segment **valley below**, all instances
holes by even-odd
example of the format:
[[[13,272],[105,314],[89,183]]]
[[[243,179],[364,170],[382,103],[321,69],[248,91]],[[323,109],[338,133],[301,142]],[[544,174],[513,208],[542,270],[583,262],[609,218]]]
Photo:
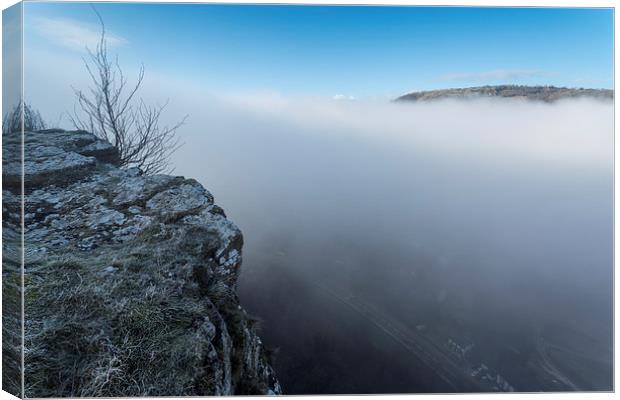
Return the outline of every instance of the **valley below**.
[[[314,277],[286,268],[293,263],[284,250],[270,252],[268,248],[246,255],[246,272],[240,282],[240,298],[252,314],[260,318],[263,338],[268,347],[275,349],[274,364],[288,394],[308,394],[382,393],[537,392],[594,391],[607,390],[612,384],[612,350],[581,330],[580,323],[571,326],[536,321],[525,327],[516,327],[513,321],[501,321],[509,324],[511,331],[497,326],[477,327],[476,310],[468,309],[456,299],[447,300],[447,291],[419,282],[404,293],[397,294],[407,301],[391,301],[384,291],[365,290],[334,278],[337,273]],[[340,270],[345,263],[341,260],[325,260],[329,269]],[[265,281],[264,276],[278,276],[277,288]],[[423,256],[411,261],[420,263],[422,270],[431,258]],[[489,324],[498,322],[494,315],[487,315]]]

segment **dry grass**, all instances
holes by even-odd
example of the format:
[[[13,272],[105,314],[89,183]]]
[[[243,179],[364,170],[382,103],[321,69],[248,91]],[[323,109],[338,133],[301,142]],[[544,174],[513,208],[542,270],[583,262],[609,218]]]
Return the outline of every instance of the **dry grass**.
[[[188,237],[158,242],[157,247],[150,244],[159,233],[156,229],[148,232],[138,243],[130,246],[105,247],[91,253],[58,255],[27,267],[26,279],[26,393],[28,397],[70,396],[77,397],[167,395],[204,395],[216,393],[217,371],[223,346],[222,331],[222,318],[232,321],[231,315],[237,314],[227,330],[236,346],[242,346],[244,315],[236,306],[224,311],[218,309],[194,280],[198,246]],[[236,390],[244,392],[258,390],[248,387],[256,384],[240,382]],[[242,365],[233,363],[240,376]]]
[[[4,251],[3,263],[2,292],[3,299],[2,306],[2,389],[18,397],[21,392],[21,319],[21,278],[20,263],[5,256],[8,252]]]

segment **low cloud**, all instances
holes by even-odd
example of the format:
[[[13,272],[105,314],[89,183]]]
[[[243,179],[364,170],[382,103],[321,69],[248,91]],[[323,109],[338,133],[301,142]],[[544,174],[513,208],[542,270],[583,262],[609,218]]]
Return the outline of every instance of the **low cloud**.
[[[541,326],[554,319],[567,324],[595,324],[589,331],[606,344],[610,335],[612,229],[613,103],[588,100],[568,100],[550,104],[504,100],[440,101],[432,103],[396,103],[281,97],[253,101],[189,95],[183,91],[169,110],[171,120],[186,112],[190,117],[179,133],[186,144],[174,156],[175,172],[201,181],[244,233],[244,271],[254,271],[244,285],[248,304],[257,304],[261,293],[283,293],[282,298],[298,298],[299,293],[289,293],[265,259],[276,259],[287,273],[308,280],[308,292],[316,292],[313,281],[327,282],[338,289],[361,288],[388,311],[411,304],[409,315],[433,314],[431,306],[445,292],[452,303],[444,312],[450,315],[471,315],[469,329],[488,330],[479,318],[495,321],[512,334],[529,340],[528,326]],[[274,331],[292,329],[284,317],[281,324],[269,323]],[[278,311],[267,307],[261,315],[281,315]],[[423,268],[428,268],[429,283],[422,282]],[[468,299],[469,308],[462,312],[460,299]],[[428,295],[428,304],[416,297],[421,293]],[[291,348],[303,348],[297,341]],[[309,314],[307,320],[322,316]]]
[[[87,48],[94,49],[100,39],[101,31],[99,26],[88,24],[65,18],[40,17],[34,17],[32,23],[29,24],[37,35],[57,45],[76,51],[82,51]],[[121,36],[106,31],[106,39],[109,47],[116,47],[125,45],[129,42]]]
[[[356,100],[356,97],[355,97],[351,95],[339,94],[337,94],[333,96],[333,100]]]
[[[351,341],[350,335],[343,338],[326,331],[325,310],[338,307],[311,308],[307,304],[322,294],[313,282],[326,283],[344,293],[352,292],[381,310],[387,310],[415,329],[418,323],[431,327],[453,320],[463,324],[462,332],[475,332],[476,350],[495,359],[497,338],[526,355],[536,338],[532,334],[552,323],[564,324],[553,335],[582,328],[601,345],[612,347],[613,103],[582,99],[549,104],[523,101],[482,99],[467,101],[449,100],[425,103],[399,103],[363,100],[353,101],[292,97],[271,91],[252,93],[209,93],[199,85],[152,72],[148,76],[141,94],[150,102],[171,98],[162,123],[171,124],[190,114],[178,133],[185,144],[172,158],[175,173],[200,180],[244,233],[244,257],[240,288],[243,303],[266,320],[264,335],[266,345],[283,348],[281,360],[299,360],[313,351],[314,337],[328,337],[338,350]],[[86,74],[78,63],[51,70],[32,63],[30,99],[46,116],[72,107],[73,97],[67,84]],[[530,377],[519,357],[509,369],[515,371],[508,379]],[[390,382],[371,374],[358,377],[361,382],[374,378],[373,384],[388,386]],[[602,363],[592,373],[605,379],[611,370]],[[312,366],[331,365],[318,350]],[[408,352],[397,361],[411,366]],[[282,371],[297,371],[290,365],[282,364]],[[287,304],[295,304],[294,312],[285,313]],[[596,353],[587,346],[579,350],[585,353]],[[301,325],[293,323],[304,311]],[[268,342],[281,332],[285,338]],[[354,317],[338,314],[338,321]]]

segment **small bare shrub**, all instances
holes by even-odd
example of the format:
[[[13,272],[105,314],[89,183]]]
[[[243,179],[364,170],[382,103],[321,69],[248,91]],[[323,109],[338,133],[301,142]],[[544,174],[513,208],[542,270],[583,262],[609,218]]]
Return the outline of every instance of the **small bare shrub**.
[[[46,129],[46,124],[38,111],[27,103],[21,103],[17,105],[3,117],[3,133],[21,132],[22,128],[22,115],[23,117],[23,127],[24,131],[36,131]]]
[[[94,51],[88,49],[89,56],[83,61],[90,76],[92,85],[87,91],[74,89],[77,101],[74,113],[70,117],[76,129],[86,130],[109,142],[119,150],[121,166],[140,168],[146,175],[169,171],[169,158],[180,146],[176,133],[177,129],[184,123],[187,117],[172,126],[161,126],[160,121],[167,104],[156,106],[147,105],[137,94],[142,84],[144,76],[144,67],[141,66],[136,83],[132,86],[128,85],[128,81],[119,65],[117,56],[113,60],[109,57],[105,34],[105,26],[98,13],[101,24],[101,38]]]

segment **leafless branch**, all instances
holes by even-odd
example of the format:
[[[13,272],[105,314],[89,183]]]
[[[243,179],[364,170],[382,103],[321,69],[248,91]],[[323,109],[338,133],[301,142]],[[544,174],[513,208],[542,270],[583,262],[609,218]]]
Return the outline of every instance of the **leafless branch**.
[[[110,59],[108,53],[105,26],[99,13],[95,10],[101,25],[101,36],[95,50],[88,49],[88,55],[84,60],[85,67],[90,77],[91,85],[86,91],[75,89],[76,105],[70,119],[76,129],[88,130],[98,137],[109,142],[118,149],[120,157],[120,166],[138,167],[146,174],[153,174],[170,171],[169,158],[179,147],[180,143],[176,136],[176,131],[186,121],[187,116],[173,126],[164,126],[160,124],[162,114],[167,106],[167,102],[162,106],[147,105],[138,95],[144,76],[144,66],[141,65],[135,84],[130,86],[118,62],[118,58]]]

